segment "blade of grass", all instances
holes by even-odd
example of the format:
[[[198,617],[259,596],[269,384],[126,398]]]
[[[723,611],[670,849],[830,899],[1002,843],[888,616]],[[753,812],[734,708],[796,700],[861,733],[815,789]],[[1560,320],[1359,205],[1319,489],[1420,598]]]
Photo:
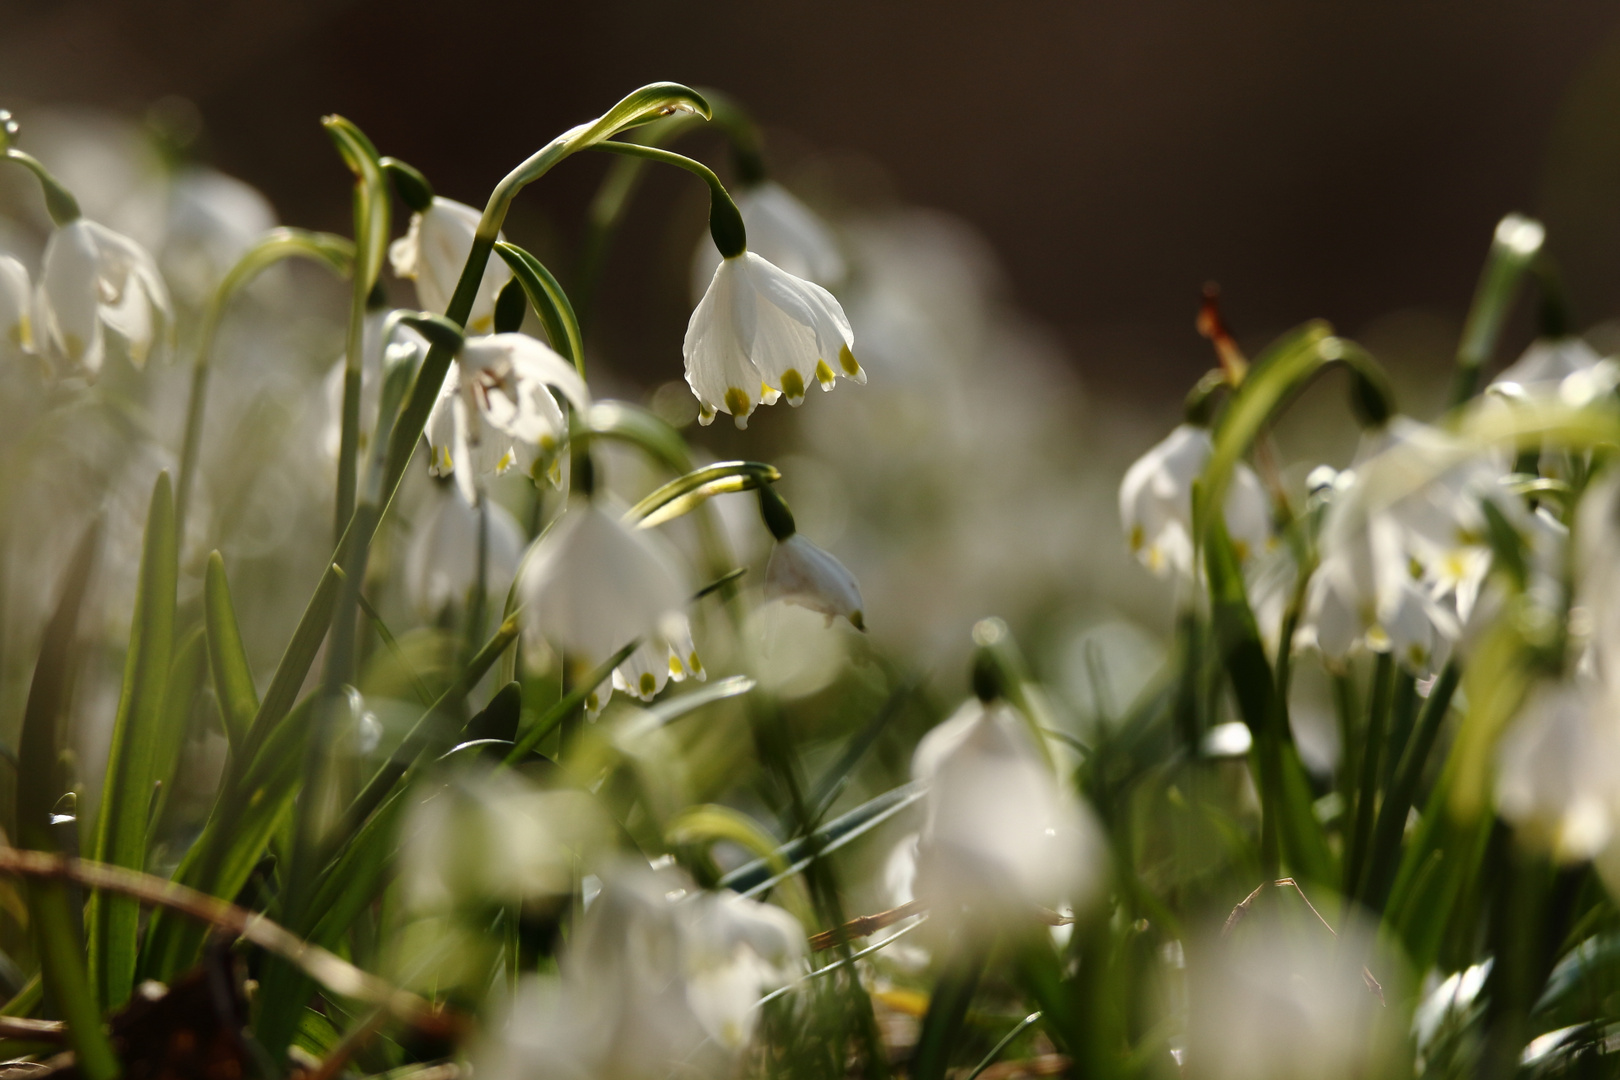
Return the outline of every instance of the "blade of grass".
[[[119,706],[116,715],[93,847],[96,861],[135,870],[144,868],[150,812],[157,767],[156,752],[173,652],[178,553],[173,494],[169,476],[164,471],[154,485],[143,544],[139,584]],[[104,1009],[123,1005],[135,983],[139,906],[128,897],[91,892],[86,920],[89,931],[87,948],[92,978]]]
[[[55,611],[47,625],[29,693],[20,738],[15,813],[19,841],[24,847],[55,854],[55,840],[50,827],[51,813],[61,793],[57,790],[60,733],[74,682],[78,620],[99,544],[99,524],[88,528],[69,564]],[[72,906],[70,890],[62,882],[29,882],[26,891],[31,936],[41,964],[45,992],[66,1023],[80,1070],[91,1080],[113,1080],[121,1067],[101,1027],[101,1016],[84,961],[80,927],[83,914]]]
[[[229,589],[223,558],[217,550],[210,554],[205,573],[204,615],[207,634],[209,662],[215,691],[227,736],[234,754],[242,754],[247,733],[260,704],[243,644]]]

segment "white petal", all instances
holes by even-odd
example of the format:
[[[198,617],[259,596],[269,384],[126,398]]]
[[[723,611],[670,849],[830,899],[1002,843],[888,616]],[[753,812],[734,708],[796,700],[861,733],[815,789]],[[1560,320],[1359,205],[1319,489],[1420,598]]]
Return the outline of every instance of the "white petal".
[[[754,296],[743,260],[734,258],[721,261],[706,293],[691,316],[683,344],[686,379],[710,419],[716,411],[732,414],[739,427],[746,427],[747,418],[761,399],[762,379],[760,371],[748,355],[753,343],[755,320]]]
[[[9,350],[31,351],[34,345],[31,315],[33,304],[32,287],[27,270],[20,261],[10,256],[0,255],[0,355]]]
[[[81,219],[52,233],[45,250],[40,285],[40,306],[45,326],[40,328],[51,351],[72,363],[92,372],[99,371],[104,353],[104,340],[99,314],[98,274],[99,264],[96,242],[88,223]]]
[[[801,534],[796,533],[774,546],[767,565],[764,590],[767,599],[780,599],[829,616],[843,616],[858,629],[864,629],[863,607],[858,585],[853,576],[834,556],[812,543]]]

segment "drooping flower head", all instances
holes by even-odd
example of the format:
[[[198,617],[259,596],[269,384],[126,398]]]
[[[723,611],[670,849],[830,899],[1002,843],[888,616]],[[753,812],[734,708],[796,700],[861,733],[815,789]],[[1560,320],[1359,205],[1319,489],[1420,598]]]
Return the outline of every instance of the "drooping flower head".
[[[1190,577],[1194,574],[1193,558],[1192,486],[1206,468],[1214,447],[1208,428],[1184,422],[1127,469],[1119,491],[1120,515],[1132,553],[1156,575]],[[1240,462],[1233,471],[1226,499],[1226,524],[1240,562],[1266,549],[1272,541],[1269,501],[1255,473]]]
[[[664,679],[670,675],[672,644],[685,671],[701,675],[682,610],[691,590],[676,558],[650,531],[630,528],[590,497],[575,496],[560,520],[537,541],[520,574],[518,587],[525,606],[528,631],[562,653],[579,670],[591,669],[636,640],[645,639],[642,649],[623,664],[614,683],[648,698],[662,686],[656,659],[665,658]],[[594,712],[604,704],[613,687],[595,688],[586,706]]]
[[[747,250],[722,260],[690,320],[683,347],[687,381],[700,403],[700,423],[711,423],[717,412],[727,412],[742,429],[757,404],[771,404],[784,395],[792,406],[801,403],[811,378],[829,391],[840,375],[864,384],[866,376],[853,354],[853,332],[840,304],[826,289],[783,271],[759,255]]]
[[[446,312],[472,247],[481,214],[470,206],[435,195],[428,206],[412,215],[407,234],[390,245],[389,257],[396,276],[414,280],[422,307],[438,315]],[[502,260],[491,258],[487,263],[465,328],[469,334],[486,334],[493,328],[494,308],[500,290],[511,277],[510,270]]]
[[[46,246],[38,295],[39,325],[35,329],[36,342],[53,356],[92,375],[100,370],[105,354],[105,331],[111,329],[125,340],[131,362],[143,366],[154,345],[173,332],[173,312],[168,291],[150,254],[134,241],[95,222],[80,218],[55,230]]]
[[[567,422],[552,389],[556,389],[577,409],[589,409],[589,394],[575,367],[539,341],[518,332],[468,338],[450,368],[424,430],[431,449],[430,470],[435,475],[453,475],[470,502],[475,500],[475,478],[503,472],[514,464],[530,465],[537,452],[553,452],[566,438]]]

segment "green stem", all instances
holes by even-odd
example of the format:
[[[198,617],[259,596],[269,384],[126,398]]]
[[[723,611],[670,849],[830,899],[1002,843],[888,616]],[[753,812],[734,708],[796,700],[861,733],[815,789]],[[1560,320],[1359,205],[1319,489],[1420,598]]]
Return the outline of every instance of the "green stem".
[[[1362,739],[1361,775],[1355,808],[1354,829],[1348,851],[1342,888],[1345,895],[1355,895],[1360,878],[1375,819],[1380,761],[1387,729],[1394,687],[1395,665],[1392,654],[1386,652],[1377,654],[1367,720]]]
[[[71,224],[82,216],[77,200],[41,162],[28,153],[8,147],[3,154],[4,158],[22,166],[34,174],[41,186],[47,209],[55,225],[60,228]]]
[[[213,346],[228,302],[264,270],[275,263],[288,258],[301,257],[325,264],[343,277],[352,274],[354,247],[347,239],[333,235],[288,228],[279,228],[270,231],[228,271],[213,294],[204,313],[192,374],[178,481],[176,518],[178,534],[183,538],[200,448]]]
[[[746,250],[746,230],[740,213],[734,201],[716,174],[701,162],[670,151],[634,143],[604,141],[593,145],[591,149],[642,158],[683,169],[703,179],[711,192],[710,227],[711,235],[722,256],[728,258],[739,256]]]

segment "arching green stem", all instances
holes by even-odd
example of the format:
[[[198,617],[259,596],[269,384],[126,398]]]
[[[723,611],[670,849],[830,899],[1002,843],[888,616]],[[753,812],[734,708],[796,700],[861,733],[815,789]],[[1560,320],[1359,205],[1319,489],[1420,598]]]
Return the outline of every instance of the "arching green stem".
[[[354,246],[348,239],[329,234],[289,228],[277,228],[269,232],[228,271],[213,294],[204,313],[196,356],[194,360],[177,491],[177,524],[180,535],[184,536],[191,491],[199,452],[213,345],[226,307],[236,294],[267,268],[282,260],[295,257],[307,258],[326,265],[341,276],[348,276],[353,268]]]
[[[746,250],[746,232],[740,212],[731,196],[714,172],[702,163],[674,152],[632,143],[605,141],[592,145],[592,149],[638,157],[674,166],[698,176],[708,185],[711,194],[710,225],[711,235],[722,256],[728,258],[740,255]]]

